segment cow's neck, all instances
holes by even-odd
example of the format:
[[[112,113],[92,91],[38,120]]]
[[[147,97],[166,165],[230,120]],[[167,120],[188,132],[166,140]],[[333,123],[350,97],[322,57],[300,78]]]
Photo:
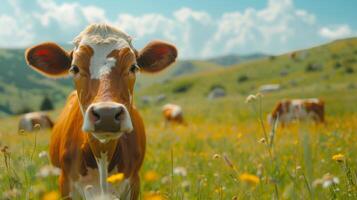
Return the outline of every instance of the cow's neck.
[[[105,143],[103,143],[98,140],[91,134],[89,134],[88,141],[94,155],[98,167],[101,191],[103,196],[108,194],[108,185],[107,181],[108,173],[108,166],[114,154],[118,140],[111,140]]]

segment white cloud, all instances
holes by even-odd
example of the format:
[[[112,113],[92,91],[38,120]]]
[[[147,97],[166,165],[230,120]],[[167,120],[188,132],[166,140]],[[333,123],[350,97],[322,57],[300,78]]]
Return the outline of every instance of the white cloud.
[[[66,3],[58,4],[52,0],[37,0],[37,3],[42,10],[41,12],[36,12],[34,15],[41,23],[44,26],[49,26],[53,22],[57,23],[61,27],[64,29],[75,27],[78,27],[84,24],[89,23],[94,23],[107,22],[106,14],[104,9],[95,6],[89,5],[91,6],[83,6],[78,3]]]
[[[174,27],[173,21],[161,15],[157,14],[147,14],[139,16],[135,16],[128,14],[119,14],[117,20],[113,23],[125,31],[133,35],[133,37],[138,39],[145,36],[150,35],[162,33],[167,37],[171,38],[174,37],[167,32],[167,31]]]
[[[223,54],[245,52],[261,52],[278,53],[289,50],[291,41],[301,39],[302,34],[301,30],[310,30],[315,28],[315,19],[314,15],[304,10],[297,10],[294,6],[292,0],[269,0],[267,6],[260,10],[248,8],[242,12],[237,12],[225,13],[217,22],[217,30],[211,40],[206,45],[201,55],[204,56],[212,56],[217,53],[217,49],[222,49],[218,54]]]
[[[38,0],[37,3],[42,10],[42,12],[35,13],[35,15],[40,21],[43,26],[49,26],[52,21],[57,23],[60,27],[67,28],[79,26],[81,22],[81,17],[79,12],[80,10],[80,5],[77,3],[69,3],[57,4],[52,0]]]
[[[183,23],[188,21],[192,19],[200,22],[203,24],[209,24],[211,20],[211,18],[209,14],[203,11],[193,11],[192,9],[185,7],[178,10],[173,13],[174,17],[180,22]]]
[[[105,11],[102,9],[95,6],[86,6],[81,9],[84,15],[84,16],[89,23],[95,23],[106,22],[108,21],[106,17]]]
[[[321,36],[328,39],[336,39],[346,37],[351,35],[352,34],[352,30],[351,29],[348,25],[344,24],[345,25],[341,25],[329,27],[322,27],[319,31],[320,36]]]
[[[6,47],[18,47],[26,45],[32,40],[34,36],[33,35],[31,31],[31,27],[32,28],[30,24],[23,24],[19,22],[13,17],[6,15],[0,15],[0,42],[1,46]]]
[[[37,0],[37,4],[31,5],[33,9],[26,10],[30,5],[27,0],[7,0],[14,12],[7,15],[0,15],[0,46],[15,46],[26,45],[51,40],[61,43],[69,41],[90,23],[105,22],[118,26],[134,38],[134,45],[141,47],[151,40],[156,39],[168,40],[178,46],[180,58],[208,57],[226,54],[243,54],[255,52],[279,53],[299,48],[304,48],[323,41],[352,35],[352,30],[348,25],[344,25],[320,27],[314,14],[295,7],[292,0],[268,0],[266,6],[260,9],[249,8],[239,11],[222,13],[222,16],[213,16],[205,11],[184,7],[174,11],[168,15],[156,13],[144,13],[140,15],[134,15],[126,13],[120,13],[114,18],[109,18],[104,9],[93,5],[84,5],[77,2],[64,2],[60,3],[53,0]]]
[[[312,25],[313,24],[316,22],[316,18],[313,14],[306,12],[308,11],[302,10],[296,10],[295,13],[295,15],[305,22]]]
[[[201,51],[204,44],[214,31],[215,25],[209,14],[203,11],[195,11],[189,8],[182,8],[173,12],[172,16],[166,16],[159,14],[144,14],[139,16],[135,16],[128,14],[119,14],[114,24],[126,31],[134,38],[134,42],[138,44],[138,46],[142,46],[150,40],[155,39],[160,39],[167,40],[175,44],[179,49],[179,57],[196,57],[197,53]]]

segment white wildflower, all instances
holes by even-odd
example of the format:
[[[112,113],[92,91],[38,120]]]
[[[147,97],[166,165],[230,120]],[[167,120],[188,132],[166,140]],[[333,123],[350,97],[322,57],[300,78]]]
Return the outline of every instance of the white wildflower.
[[[174,169],[174,174],[181,176],[186,176],[187,174],[187,172],[185,168],[183,167],[177,167],[175,168]]]
[[[246,98],[245,103],[249,103],[256,100],[258,98],[254,95],[251,94]]]
[[[339,184],[339,178],[332,175],[328,173],[326,174],[322,177],[323,178],[317,179],[313,182],[313,186],[316,187],[321,185],[324,188],[328,188],[333,185],[335,184]]]
[[[61,170],[58,168],[51,165],[47,165],[43,166],[37,173],[36,176],[43,178],[50,176],[56,176],[60,175]]]
[[[48,154],[47,151],[42,151],[38,154],[39,158],[43,159],[44,158],[48,158]]]
[[[15,188],[13,188],[9,190],[4,192],[2,196],[4,199],[14,199],[18,198],[21,194],[21,191]]]

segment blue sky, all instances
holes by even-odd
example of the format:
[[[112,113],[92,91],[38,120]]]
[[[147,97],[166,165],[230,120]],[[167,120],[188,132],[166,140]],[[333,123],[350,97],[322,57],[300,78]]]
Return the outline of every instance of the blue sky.
[[[357,36],[357,11],[357,1],[323,0],[229,0],[222,1],[214,0],[181,0],[177,1],[163,0],[150,1],[146,0],[115,1],[91,0],[80,0],[76,1],[62,0],[0,0],[0,47],[24,47],[46,41],[54,41],[60,43],[68,43],[84,28],[90,23],[99,22],[105,22],[117,26],[125,31],[135,39],[134,44],[137,48],[141,48],[152,39],[160,39],[169,41],[178,46],[180,58],[205,58],[228,54],[246,54],[258,52],[277,54],[297,49],[306,48],[340,38]]]

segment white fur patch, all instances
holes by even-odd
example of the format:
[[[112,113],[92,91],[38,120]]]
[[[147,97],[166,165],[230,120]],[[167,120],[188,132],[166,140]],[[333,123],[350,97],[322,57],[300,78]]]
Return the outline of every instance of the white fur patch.
[[[101,153],[101,157],[100,158],[96,158],[97,164],[98,165],[99,177],[101,192],[102,195],[107,195],[108,193],[108,183],[106,179],[107,179],[108,175],[108,167],[109,163],[108,162],[107,153]]]
[[[130,47],[129,43],[124,39],[118,39],[112,43],[106,43],[94,44],[84,38],[81,44],[89,45],[93,50],[93,54],[90,61],[90,65],[89,67],[90,69],[91,79],[99,79],[102,75],[110,73],[111,69],[115,67],[116,59],[112,58],[107,58],[108,55],[114,50],[119,50],[126,47]]]
[[[89,200],[107,200],[122,199],[119,197],[129,197],[130,195],[130,190],[129,192],[130,185],[130,181],[127,179],[123,180],[121,183],[117,183],[113,185],[112,184],[108,184],[108,189],[107,194],[102,194],[99,180],[100,176],[99,169],[97,169],[87,168],[87,175],[85,176],[80,176],[80,178],[73,184],[75,189],[76,189],[76,193],[84,199]],[[114,170],[108,173],[108,176],[118,173],[115,167]],[[71,196],[73,197],[74,193]]]
[[[32,117],[31,113],[27,114],[24,116],[23,122],[22,120],[23,124],[23,128],[26,130],[32,130],[33,128],[32,119],[33,115]]]
[[[115,59],[108,59],[107,56],[114,50],[119,50],[123,48],[128,47],[132,50],[131,41],[131,37],[123,31],[112,26],[105,24],[91,24],[76,37],[73,41],[76,51],[80,45],[88,45],[93,49],[94,53],[90,61],[90,71],[92,79],[100,79],[101,75],[109,73],[111,70],[111,68],[115,66]]]

